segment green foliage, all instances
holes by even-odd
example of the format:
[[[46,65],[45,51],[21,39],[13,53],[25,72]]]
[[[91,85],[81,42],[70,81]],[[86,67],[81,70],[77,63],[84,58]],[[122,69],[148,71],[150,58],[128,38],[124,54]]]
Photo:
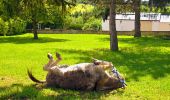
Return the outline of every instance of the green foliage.
[[[46,15],[45,2],[45,0],[28,0],[30,1],[26,0],[21,0],[20,2],[20,6],[23,8],[19,11],[23,12],[21,14],[22,19],[28,20],[31,21],[34,19],[36,19],[36,21],[38,21],[45,18],[45,17],[47,17],[42,15]]]
[[[77,4],[76,6],[71,8],[69,11],[73,16],[75,13],[83,14],[84,13],[91,13],[93,11],[94,7],[93,5],[87,4]]]
[[[81,30],[83,26],[83,22],[84,24],[83,19],[81,16],[76,17],[68,16],[67,16],[65,20],[65,28],[70,29]]]
[[[82,29],[85,30],[93,30],[97,31],[101,30],[101,26],[102,22],[101,24],[102,20],[100,19],[98,19],[94,17],[92,17],[88,19],[84,25]]]
[[[0,35],[4,35],[5,36],[7,34],[9,27],[8,28],[8,23],[6,22],[1,18],[0,19]]]
[[[22,33],[25,31],[26,23],[26,22],[20,19],[21,18],[9,19],[9,21],[4,21],[1,17],[0,19],[0,34],[3,35],[12,35]]]
[[[64,27],[67,29],[83,30],[100,30],[101,28],[101,21],[98,17],[97,10],[96,11],[95,6],[87,4],[88,5],[82,4],[78,4],[78,5],[70,9],[69,8],[69,13],[66,17],[64,21],[65,25]]]
[[[151,7],[151,5],[155,7],[163,9],[163,10],[167,8],[166,7],[170,4],[170,0],[149,0],[149,4]]]
[[[150,8],[146,5],[141,5],[141,11],[144,12],[150,12]]]
[[[9,19],[8,26],[9,26],[8,35],[11,35],[21,33],[25,31],[26,24],[27,23],[19,18],[14,18],[16,19]]]
[[[20,5],[20,1],[22,0],[0,0],[0,15],[3,19],[8,20],[11,18],[12,18],[19,15],[20,12],[19,11],[21,10]]]
[[[60,7],[51,5],[52,6],[48,5],[44,6],[46,7],[46,10],[47,12],[44,19],[38,22],[41,23],[42,29],[46,27],[48,27],[52,29],[59,29],[63,28],[63,24],[64,22],[62,10]]]
[[[170,15],[170,6],[166,7],[166,10],[163,12],[161,13],[166,14]]]
[[[25,18],[31,22],[34,20],[36,20],[37,23],[47,22],[51,23],[55,23],[57,19],[58,20],[61,20],[61,17],[63,17],[65,13],[63,12],[65,11],[67,6],[69,5],[69,6],[73,4],[74,3],[73,1],[75,0],[28,0],[30,1],[26,0],[22,0],[24,1],[21,1],[21,5],[23,9],[22,8],[23,14],[22,12],[23,17],[21,18]]]
[[[93,10],[94,7],[91,5],[79,4],[74,7],[70,8],[68,14],[65,18],[64,23],[64,27],[67,29],[82,30],[83,27],[86,21],[91,17],[92,17],[91,14]]]

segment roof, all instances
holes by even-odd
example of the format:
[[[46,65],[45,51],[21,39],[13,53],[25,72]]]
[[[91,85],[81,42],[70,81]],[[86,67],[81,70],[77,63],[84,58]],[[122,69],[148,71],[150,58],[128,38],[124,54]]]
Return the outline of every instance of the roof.
[[[159,13],[141,13],[141,20],[145,20],[146,22],[146,20],[151,21],[155,21],[166,22],[170,22],[170,15],[162,15]],[[117,19],[120,20],[118,19],[123,20],[135,20],[135,13],[126,13],[122,14],[118,14],[116,15],[116,19]]]

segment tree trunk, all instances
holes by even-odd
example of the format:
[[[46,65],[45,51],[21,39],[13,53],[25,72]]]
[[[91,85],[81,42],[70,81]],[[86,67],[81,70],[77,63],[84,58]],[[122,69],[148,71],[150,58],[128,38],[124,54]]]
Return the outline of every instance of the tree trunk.
[[[140,22],[140,8],[141,0],[134,0],[134,4],[135,18],[135,32],[134,37],[141,37],[141,34],[140,25],[141,27]]]
[[[118,51],[118,41],[117,37],[116,24],[116,18],[115,20],[116,14],[116,0],[111,0],[110,7],[110,18],[109,22],[110,30],[110,49],[113,51]]]
[[[38,39],[37,28],[37,22],[35,18],[32,19],[33,29],[34,39]]]

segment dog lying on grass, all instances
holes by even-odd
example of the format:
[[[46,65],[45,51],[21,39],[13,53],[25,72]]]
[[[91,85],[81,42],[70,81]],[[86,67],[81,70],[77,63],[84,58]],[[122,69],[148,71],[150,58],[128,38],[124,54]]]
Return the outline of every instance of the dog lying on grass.
[[[111,69],[113,66],[114,65],[110,62],[95,59],[94,58],[92,63],[82,63],[70,66],[64,65],[65,66],[61,66],[57,65],[62,59],[58,53],[56,53],[56,55],[58,59],[56,60],[53,59],[52,55],[48,53],[49,62],[43,67],[44,71],[48,71],[48,73],[46,77],[46,81],[40,81],[35,78],[32,74],[32,72],[28,70],[28,74],[30,79],[35,82],[38,83],[46,83],[47,86],[52,86],[59,87],[67,89],[84,90],[112,90],[120,88],[122,88],[122,82],[119,81],[121,80],[119,79],[124,80],[122,76],[118,76],[120,77],[118,78],[113,75],[111,75],[105,71],[108,69]]]

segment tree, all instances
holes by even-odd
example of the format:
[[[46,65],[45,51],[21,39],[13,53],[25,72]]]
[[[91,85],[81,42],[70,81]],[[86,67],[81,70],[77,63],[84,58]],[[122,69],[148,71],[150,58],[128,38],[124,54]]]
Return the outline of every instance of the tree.
[[[110,6],[110,18],[109,22],[110,28],[110,49],[113,51],[118,51],[118,41],[117,37],[116,24],[116,0],[111,0],[110,3],[109,8]]]
[[[61,10],[64,12],[67,6],[67,5],[71,5],[73,3],[69,0],[21,0],[22,11],[23,13],[21,14],[25,17],[22,18],[25,18],[29,20],[31,22],[32,22],[33,29],[34,39],[38,39],[37,28],[37,24],[42,20],[46,18],[47,18],[47,7],[45,6],[49,5],[47,6],[52,6],[50,5],[61,7]],[[55,10],[55,7],[54,8]]]
[[[43,21],[48,19],[49,15],[50,15],[48,11],[49,11],[48,9],[49,5],[51,8],[53,5],[54,9],[55,9],[57,5],[57,7],[61,7],[60,11],[61,9],[64,12],[67,6],[73,4],[73,1],[76,1],[74,0],[0,0],[0,16],[4,19],[6,20],[13,17],[19,17],[31,23],[32,23],[33,29],[34,39],[38,39],[37,29],[37,25],[39,22],[43,22]],[[57,12],[58,10],[58,9],[56,10]]]
[[[104,14],[104,20],[107,19],[108,16],[110,16],[109,23],[110,37],[110,50],[114,51],[118,51],[118,41],[116,27],[116,2],[119,0],[89,0],[89,2],[94,3],[92,4],[98,6],[102,9],[105,8],[103,9],[107,12],[105,13]]]
[[[52,7],[50,6],[52,5],[46,4],[48,3],[47,0],[28,0],[30,1],[24,0],[0,0],[0,15],[2,19],[6,22],[8,22],[9,29],[8,33],[10,34],[13,33],[13,28],[12,24],[10,20],[13,19],[15,19],[15,22],[17,18],[18,20],[18,17],[26,21],[27,22],[32,23],[34,36],[34,39],[38,39],[37,28],[37,23],[46,21],[50,20],[51,16],[50,14],[53,12],[49,12],[52,10],[49,10],[48,6]],[[57,7],[55,6],[52,8],[54,9]]]
[[[134,22],[135,26],[135,30],[134,37],[141,37],[141,31],[140,27],[141,29],[140,18],[141,9],[140,8],[141,4],[141,0],[127,0],[127,3],[132,6],[131,9],[134,13],[135,11],[135,24]]]
[[[140,22],[140,14],[141,10],[140,9],[141,4],[141,0],[133,0],[135,15],[135,32],[134,37],[141,37]],[[152,11],[152,7],[156,7],[158,10],[160,7],[161,11],[161,12],[166,13],[167,11],[167,6],[170,2],[170,0],[149,0],[150,11],[151,9]]]
[[[23,18],[31,22],[33,27],[33,29],[34,39],[38,39],[37,26],[38,22],[45,16],[46,12],[45,6],[46,0],[21,0],[20,4],[21,3],[20,7],[21,5],[22,9],[22,13],[21,14],[22,18]]]
[[[140,20],[140,15],[141,11],[140,10],[141,0],[134,0],[133,2],[134,6],[135,18],[135,32],[134,37],[141,37],[141,32],[140,25],[141,27]]]

